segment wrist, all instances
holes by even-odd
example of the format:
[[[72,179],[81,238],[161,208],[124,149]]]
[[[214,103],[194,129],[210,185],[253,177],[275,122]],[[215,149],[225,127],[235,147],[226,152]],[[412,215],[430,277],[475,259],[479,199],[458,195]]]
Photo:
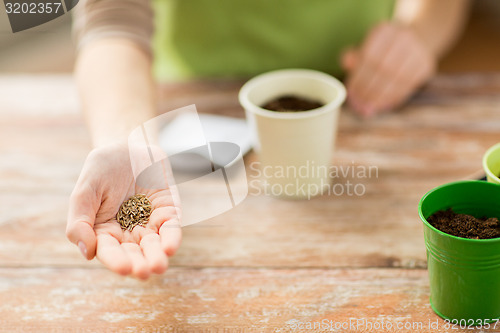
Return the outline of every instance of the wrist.
[[[119,143],[127,144],[132,134],[135,141],[141,137],[143,141],[145,131],[150,142],[156,140],[156,131],[153,131],[153,127],[147,124],[153,116],[148,116],[154,112],[141,112],[137,110],[143,110],[146,108],[135,108],[131,109],[112,107],[114,108],[105,108],[95,109],[90,112],[86,112],[87,118],[87,123],[91,137],[93,147],[99,147]]]

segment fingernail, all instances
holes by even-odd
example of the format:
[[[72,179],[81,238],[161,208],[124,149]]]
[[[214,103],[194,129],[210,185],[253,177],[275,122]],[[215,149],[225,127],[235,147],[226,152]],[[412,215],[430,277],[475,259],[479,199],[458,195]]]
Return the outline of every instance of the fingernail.
[[[87,250],[85,244],[81,241],[79,241],[78,244],[78,246],[83,256],[87,259]]]

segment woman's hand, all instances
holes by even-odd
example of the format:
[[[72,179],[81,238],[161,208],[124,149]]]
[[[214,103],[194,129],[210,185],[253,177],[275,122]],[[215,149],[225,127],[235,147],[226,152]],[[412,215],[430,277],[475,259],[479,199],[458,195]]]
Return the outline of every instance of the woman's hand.
[[[348,94],[348,102],[354,110],[363,116],[369,117],[381,112],[392,110],[403,103],[423,84],[435,73],[437,58],[432,52],[429,47],[422,42],[411,29],[395,23],[382,23],[374,28],[368,35],[358,50],[347,50],[342,57],[342,64],[348,75],[346,83]]]
[[[129,275],[146,280],[152,273],[162,274],[168,268],[168,256],[173,255],[181,244],[181,231],[179,217],[180,211],[178,205],[174,205],[174,196],[169,186],[154,186],[148,189],[138,185],[133,173],[129,150],[126,145],[115,144],[93,150],[86,159],[84,166],[70,199],[69,211],[66,234],[70,241],[77,245],[84,256],[89,260],[95,256],[112,271],[122,275]],[[152,204],[152,212],[148,223],[145,227],[137,226],[131,231],[122,230],[116,219],[116,215],[122,203],[131,196],[140,193],[146,194]],[[150,165],[149,154],[135,154],[133,165]],[[170,170],[167,159],[157,162],[164,164],[162,170]],[[167,184],[167,175],[163,174],[164,179],[155,183]]]

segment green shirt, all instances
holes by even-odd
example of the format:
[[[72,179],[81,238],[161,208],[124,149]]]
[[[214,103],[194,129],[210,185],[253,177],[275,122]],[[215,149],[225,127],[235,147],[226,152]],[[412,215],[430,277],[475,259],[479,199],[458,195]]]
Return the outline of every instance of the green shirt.
[[[337,75],[341,75],[340,60],[341,53],[347,46],[355,46],[360,43],[371,27],[381,21],[391,19],[395,0],[154,0],[156,32],[153,42],[155,61],[154,68],[156,76],[161,80],[197,77],[249,77],[265,71],[283,68],[310,68]]]

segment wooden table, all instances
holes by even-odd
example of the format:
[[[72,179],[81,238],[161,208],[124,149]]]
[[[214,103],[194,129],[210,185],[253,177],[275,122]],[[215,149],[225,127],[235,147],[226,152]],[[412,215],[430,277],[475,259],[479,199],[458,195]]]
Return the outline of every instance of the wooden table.
[[[401,111],[363,122],[346,110],[341,115],[334,165],[376,166],[379,177],[356,179],[340,177],[337,182],[353,181],[367,188],[363,196],[322,196],[309,201],[285,201],[251,193],[241,205],[211,220],[184,228],[184,242],[167,273],[142,282],[112,274],[97,262],[86,262],[64,236],[68,198],[89,148],[89,138],[80,115],[72,78],[64,76],[0,76],[0,331],[12,332],[75,331],[171,332],[294,331],[295,327],[326,323],[334,328],[352,322],[357,325],[336,331],[371,331],[368,325],[380,323],[406,326],[407,331],[435,331],[429,321],[445,332],[445,322],[434,314],[428,303],[429,293],[422,228],[417,212],[418,201],[426,191],[445,182],[479,176],[483,151],[500,140],[500,75],[438,76]],[[236,98],[241,82],[176,83],[162,88],[162,111],[196,102],[199,111],[244,116]],[[247,163],[256,157],[249,154]]]

